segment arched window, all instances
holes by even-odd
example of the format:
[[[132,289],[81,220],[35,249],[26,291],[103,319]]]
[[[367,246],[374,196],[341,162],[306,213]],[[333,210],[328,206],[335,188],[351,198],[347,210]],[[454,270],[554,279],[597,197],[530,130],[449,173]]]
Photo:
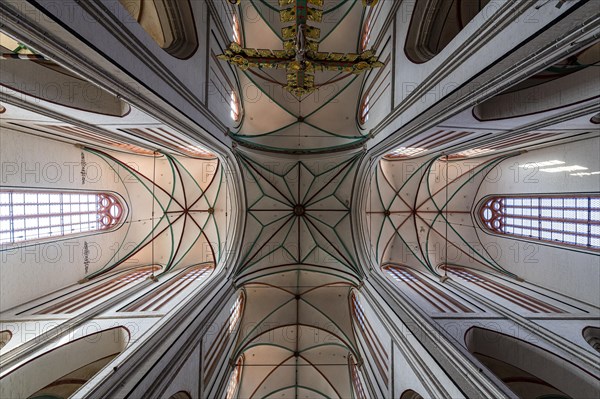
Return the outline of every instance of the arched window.
[[[410,268],[398,265],[386,265],[383,269],[387,274],[400,284],[402,288],[405,288],[411,291],[411,296],[416,295],[419,304],[425,309],[432,312],[441,313],[473,313],[471,309],[441,290],[418,273]]]
[[[209,382],[218,366],[228,344],[235,335],[242,316],[245,298],[243,292],[240,292],[236,300],[232,306],[228,317],[217,333],[213,341],[205,352],[205,362],[206,366],[204,369],[204,382],[205,384]]]
[[[8,330],[2,330],[4,331],[0,331],[0,349],[1,349],[9,342],[12,337],[12,333]]]
[[[191,395],[188,392],[184,391],[180,391],[176,393],[169,397],[169,399],[192,399]]]
[[[388,382],[389,362],[389,356],[387,351],[384,347],[369,321],[366,317],[363,309],[355,294],[351,294],[351,313],[353,317],[354,324],[356,329],[362,338],[369,355],[374,361],[376,367],[375,367],[384,383],[387,387]]]
[[[155,289],[147,293],[132,303],[119,310],[121,312],[133,312],[156,311],[160,311],[179,298],[186,288],[205,279],[209,276],[211,271],[214,269],[212,264],[203,264],[190,267],[179,273],[174,277],[165,282]]]
[[[596,327],[593,327],[589,326],[591,327],[586,327],[583,331],[583,335],[584,339],[588,342],[589,345],[597,351],[600,352],[600,328]]]
[[[0,398],[44,398],[56,396],[63,398],[69,397],[123,351],[129,343],[130,335],[128,330],[120,326],[115,328],[104,330],[73,340],[48,351],[25,362],[0,379]]]
[[[423,63],[433,58],[445,48],[476,15],[488,4],[490,0],[473,0],[451,1],[429,0],[417,0],[412,15],[405,47],[406,54],[410,60],[416,63]]]
[[[358,366],[353,356],[349,354],[348,359],[348,363],[350,370],[351,381],[355,399],[367,399],[367,397],[360,377],[360,373],[358,369]]]
[[[123,218],[124,208],[120,201],[115,195],[108,193],[76,192],[34,191],[7,190],[1,189],[0,194],[0,244],[9,244],[21,242],[59,237],[75,234],[97,231],[106,231],[117,227]]]
[[[188,0],[119,0],[128,12],[141,26],[161,48],[176,58],[185,59],[193,55],[198,46],[197,36],[192,11]]]
[[[228,324],[229,324],[229,333],[234,332],[240,320],[242,313],[243,295],[240,294],[230,310],[230,316]]]
[[[593,195],[559,196],[519,196],[486,198],[479,210],[479,217],[485,229],[493,233],[521,237],[529,239],[596,250],[600,249],[600,197],[597,193]]]
[[[240,111],[240,102],[238,96],[235,91],[232,90],[230,96],[230,107],[231,111],[230,112],[231,119],[237,122],[239,121],[241,116]]]
[[[413,390],[405,390],[400,397],[400,399],[423,399],[423,396]]]
[[[232,34],[232,38],[234,42],[240,45],[242,45],[242,39],[241,28],[238,17],[235,13],[233,13],[233,17],[232,28],[233,32]]]
[[[369,117],[370,99],[368,94],[363,97],[359,107],[359,123],[364,124],[368,121]]]
[[[363,27],[361,35],[360,50],[361,52],[366,50],[370,44],[373,18],[371,14],[371,12],[368,13],[363,24]]]
[[[241,378],[243,363],[243,359],[244,358],[240,357],[237,362],[230,377],[226,393],[226,399],[233,399],[237,392]]]
[[[365,6],[371,6],[365,16],[361,36],[360,46],[359,48],[360,52],[366,51],[371,43],[372,32],[375,22],[379,20],[382,8],[384,2],[383,1],[379,2],[371,2],[371,4],[365,4]]]

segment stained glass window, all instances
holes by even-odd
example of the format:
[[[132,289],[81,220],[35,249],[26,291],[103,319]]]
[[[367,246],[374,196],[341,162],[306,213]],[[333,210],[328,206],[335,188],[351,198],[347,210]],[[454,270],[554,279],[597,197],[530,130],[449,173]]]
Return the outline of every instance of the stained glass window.
[[[230,313],[229,324],[229,331],[230,333],[234,331],[241,317],[243,297],[244,296],[240,295],[236,301],[232,306]]]
[[[240,25],[237,15],[233,14],[233,21],[232,25],[233,31],[232,37],[233,41],[240,45],[242,44],[241,28]]]
[[[239,99],[237,95],[234,91],[231,91],[230,98],[230,106],[231,110],[230,115],[232,119],[233,120],[237,122],[240,118],[240,106]]]
[[[361,124],[363,124],[367,122],[369,118],[369,110],[370,106],[369,101],[370,100],[368,95],[364,96],[361,102],[359,112],[359,119]]]
[[[123,206],[116,196],[106,193],[34,191],[9,191],[1,190],[0,195],[0,244],[8,244],[70,235],[80,233],[103,230],[108,230],[117,226],[123,215]]]
[[[232,374],[229,380],[229,383],[227,388],[226,397],[228,399],[233,399],[237,390],[240,380],[243,363],[243,359],[239,358],[236,364]]]
[[[506,197],[495,197],[487,199],[480,209],[479,215],[485,227],[495,233],[524,237],[537,240],[595,249],[600,249],[600,196],[596,195],[590,196],[582,195],[565,197],[555,196],[546,196],[526,197],[522,196]]]
[[[352,356],[349,356],[349,364],[352,381],[352,384],[354,392],[354,397],[357,399],[365,399],[367,398],[360,376],[357,364],[355,362]]]

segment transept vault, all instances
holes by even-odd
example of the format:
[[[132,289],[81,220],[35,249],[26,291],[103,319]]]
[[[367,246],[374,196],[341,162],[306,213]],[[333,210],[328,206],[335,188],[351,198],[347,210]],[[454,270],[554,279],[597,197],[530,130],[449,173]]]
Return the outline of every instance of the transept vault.
[[[600,111],[600,16],[597,0],[95,0],[51,2],[8,0],[0,2],[0,398],[330,399],[515,398],[540,399],[595,398],[600,395]]]

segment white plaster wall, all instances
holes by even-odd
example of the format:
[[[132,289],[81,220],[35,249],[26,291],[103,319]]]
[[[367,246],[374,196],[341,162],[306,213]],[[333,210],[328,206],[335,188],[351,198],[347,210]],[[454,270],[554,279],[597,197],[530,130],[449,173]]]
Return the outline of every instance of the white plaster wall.
[[[100,269],[113,257],[115,246],[123,240],[125,233],[125,224],[110,232],[70,238],[18,247],[2,248],[0,255],[0,312],[76,282],[87,274]],[[82,150],[72,145],[27,134],[21,134],[3,126],[0,136],[1,184],[3,189],[12,188],[28,188],[54,190],[110,191],[126,199],[126,191],[123,185],[109,165],[95,155],[85,152],[87,178],[83,184],[81,173],[81,158]],[[84,244],[87,240],[89,251],[89,264],[87,268],[84,263]]]
[[[191,395],[191,399],[198,399],[200,390],[200,374],[201,350],[200,346],[197,346],[188,358],[185,363],[181,368],[176,376],[171,383],[168,389],[164,393],[163,398],[168,399],[177,392],[184,391]]]
[[[596,254],[577,251],[564,247],[557,247],[539,244],[534,241],[524,241],[493,235],[479,231],[479,238],[484,246],[495,249],[491,254],[503,267],[528,281],[573,298],[596,306],[600,306],[600,294],[598,290],[600,279],[600,257]],[[504,195],[517,194],[557,194],[596,193],[600,192],[600,175],[584,176],[571,176],[568,172],[552,173],[542,172],[535,168],[526,170],[517,166],[521,164],[554,160],[564,161],[568,165],[580,165],[588,168],[587,172],[600,171],[600,137],[535,150],[507,160],[491,171],[478,192],[476,203],[486,196],[496,194]]]

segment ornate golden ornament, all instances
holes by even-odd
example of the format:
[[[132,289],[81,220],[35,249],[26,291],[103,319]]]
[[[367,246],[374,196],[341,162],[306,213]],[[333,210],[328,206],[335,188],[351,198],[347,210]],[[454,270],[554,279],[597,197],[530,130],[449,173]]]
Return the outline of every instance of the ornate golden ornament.
[[[255,49],[242,48],[238,43],[231,43],[225,51],[218,58],[229,62],[244,71],[250,68],[267,69],[285,69],[287,82],[284,86],[287,90],[299,98],[316,90],[314,73],[327,71],[342,72],[350,74],[359,74],[370,69],[382,67],[384,64],[378,61],[372,50],[357,54],[351,53],[319,52],[319,40],[321,32],[319,28],[308,24],[308,22],[318,23],[322,21],[323,13],[323,0],[279,0],[281,22],[285,23],[294,22],[282,28],[283,50]],[[363,0],[363,4],[371,6],[376,4],[377,0]]]

